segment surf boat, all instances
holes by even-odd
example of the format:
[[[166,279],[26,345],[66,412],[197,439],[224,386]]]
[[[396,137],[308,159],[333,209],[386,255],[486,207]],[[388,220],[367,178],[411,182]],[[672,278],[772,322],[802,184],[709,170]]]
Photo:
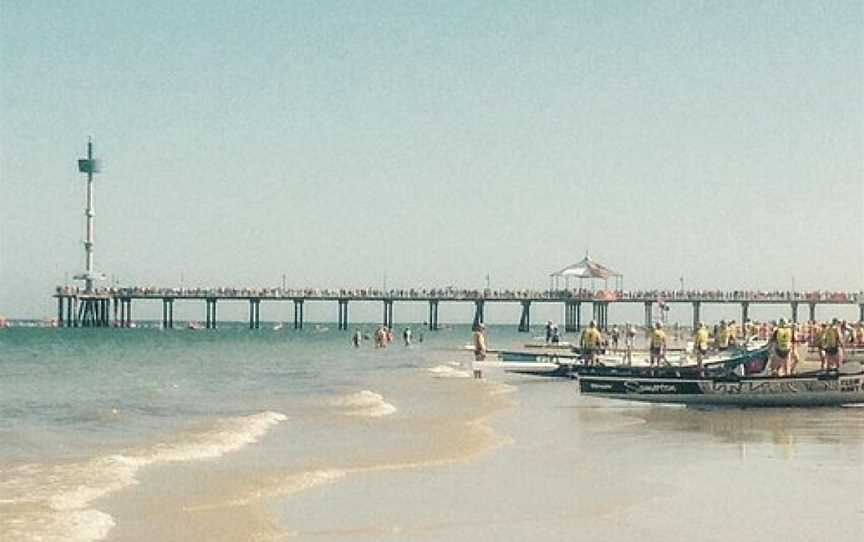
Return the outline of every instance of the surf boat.
[[[490,368],[497,367],[510,372],[543,376],[574,378],[582,374],[638,376],[646,376],[659,372],[665,374],[699,376],[697,369],[684,355],[668,359],[665,366],[659,369],[653,369],[647,366],[648,359],[634,358],[635,364],[625,364],[623,355],[600,354],[597,358],[597,364],[593,366],[584,365],[582,355],[567,353],[542,353],[511,351],[499,351],[498,356],[499,362],[484,362],[491,364]],[[738,368],[745,374],[760,371],[768,360],[768,350],[765,346],[755,347],[751,346],[736,349],[706,357],[703,363],[703,373],[721,376]]]
[[[634,374],[612,373],[600,371],[581,371],[579,375],[580,391],[583,395],[653,403],[665,403],[704,406],[771,407],[836,406],[849,404],[864,403],[864,366],[857,362],[850,362],[833,371],[816,371],[787,376],[744,375],[732,371],[721,374],[713,374],[709,371],[704,375],[691,371],[657,371],[653,374],[638,373]]]

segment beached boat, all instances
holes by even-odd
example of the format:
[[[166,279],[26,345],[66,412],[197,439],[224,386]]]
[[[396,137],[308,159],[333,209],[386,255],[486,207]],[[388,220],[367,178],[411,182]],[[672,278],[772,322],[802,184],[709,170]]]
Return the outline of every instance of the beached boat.
[[[573,353],[541,353],[518,351],[498,351],[499,361],[510,363],[509,367],[499,366],[510,372],[546,376],[574,378],[579,374],[589,370],[599,374],[608,374],[640,375],[658,370],[648,368],[648,358],[640,358],[634,354],[631,363],[625,363],[623,353],[615,354],[600,354],[597,358],[598,365],[588,367],[583,364],[581,355]],[[711,374],[722,375],[738,367],[745,367],[744,371],[754,372],[757,366],[761,370],[769,355],[764,345],[756,346],[752,345],[710,355],[703,360],[704,369]],[[687,357],[686,353],[679,352],[677,356],[667,356],[666,364],[660,371],[673,371],[678,374],[697,374],[695,363]],[[552,371],[545,367],[537,371],[538,364],[557,364],[560,369]]]
[[[709,371],[703,375],[691,370],[686,371],[665,369],[651,373],[639,372],[633,373],[585,370],[580,372],[579,379],[580,392],[585,395],[645,402],[713,406],[762,407],[801,406],[834,406],[847,404],[864,403],[864,366],[857,362],[843,364],[840,370],[826,371],[816,371],[781,377],[749,374],[739,377],[740,372],[730,371],[720,373]]]
[[[505,361],[492,360],[488,361],[475,361],[471,363],[474,370],[502,370],[507,372],[548,376],[566,376],[565,372],[565,366],[556,362],[550,361]]]

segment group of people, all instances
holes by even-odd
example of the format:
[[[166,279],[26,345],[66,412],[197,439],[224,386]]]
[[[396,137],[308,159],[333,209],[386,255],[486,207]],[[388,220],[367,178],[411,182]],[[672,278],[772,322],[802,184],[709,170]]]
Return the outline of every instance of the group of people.
[[[613,326],[610,335],[611,343],[605,337],[593,319],[580,337],[579,348],[583,361],[587,365],[595,365],[597,361],[597,356],[609,347],[618,351],[622,332],[617,325]],[[628,365],[632,363],[632,354],[637,333],[635,327],[628,322],[623,328],[624,346],[624,357],[623,362]],[[660,357],[665,356],[666,339],[661,328],[656,340],[658,347],[658,364]],[[652,345],[655,340],[652,334]]]
[[[698,368],[702,369],[705,358],[712,352],[723,352],[735,347],[742,341],[754,336],[769,342],[771,355],[768,367],[772,375],[794,375],[801,358],[795,344],[806,344],[818,351],[822,370],[838,369],[843,363],[844,349],[856,346],[864,349],[864,322],[853,324],[834,318],[831,322],[798,324],[781,319],[777,322],[766,323],[748,322],[740,324],[733,320],[722,320],[711,328],[701,321],[692,332],[692,351]],[[613,326],[607,339],[593,320],[581,335],[579,348],[583,361],[587,366],[597,364],[598,355],[610,348],[617,351],[622,333],[625,341],[623,364],[632,364],[633,345],[637,334],[636,328],[629,323],[624,326],[623,333],[617,325]],[[666,357],[669,339],[660,321],[646,331],[649,355],[649,366],[658,367],[667,361]]]
[[[803,331],[803,336],[799,341],[797,333],[801,333],[804,326],[788,323],[782,318],[772,333],[769,341],[772,347],[771,351],[770,370],[772,375],[789,375],[794,374],[800,361],[800,356],[796,347],[796,343],[805,343],[818,350],[821,370],[839,369],[844,361],[844,349],[857,346],[864,347],[864,323],[852,326],[835,318],[829,323],[825,322],[820,324],[809,323]]]
[[[385,348],[395,340],[395,334],[393,329],[382,325],[377,328],[374,334],[374,344],[375,348]],[[359,348],[364,340],[370,340],[369,336],[362,333],[360,329],[356,329],[352,337],[352,343],[355,348]],[[404,346],[411,346],[414,336],[410,327],[405,327],[402,331],[402,338]],[[421,332],[417,340],[423,343],[423,335]]]
[[[556,345],[560,343],[560,333],[558,325],[553,322],[554,321],[548,320],[546,327],[546,331],[545,340],[546,344],[551,344]]]

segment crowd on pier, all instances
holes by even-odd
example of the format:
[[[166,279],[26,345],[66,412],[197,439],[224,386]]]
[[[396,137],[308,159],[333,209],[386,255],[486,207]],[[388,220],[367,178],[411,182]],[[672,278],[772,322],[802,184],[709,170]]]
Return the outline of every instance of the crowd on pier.
[[[156,298],[173,297],[264,298],[316,299],[367,299],[371,298],[394,299],[487,300],[556,300],[593,301],[641,301],[662,303],[676,301],[735,302],[803,302],[864,303],[864,292],[826,291],[822,290],[805,292],[775,290],[771,291],[753,290],[666,290],[662,289],[644,290],[595,290],[582,288],[576,289],[539,290],[533,289],[489,289],[429,288],[392,289],[372,288],[243,288],[193,288],[183,287],[167,288],[145,287],[105,287],[87,293],[117,297],[152,297]],[[57,286],[57,295],[80,295],[85,293],[84,289],[76,286]]]

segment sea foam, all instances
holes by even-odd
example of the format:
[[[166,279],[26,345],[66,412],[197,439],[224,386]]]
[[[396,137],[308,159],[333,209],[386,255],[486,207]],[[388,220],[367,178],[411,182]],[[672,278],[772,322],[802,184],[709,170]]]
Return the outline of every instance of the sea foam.
[[[368,390],[358,392],[334,399],[330,402],[341,409],[343,414],[351,416],[372,417],[381,417],[390,415],[397,411],[396,407],[385,401],[383,396],[375,392]]]
[[[469,371],[455,368],[449,365],[438,365],[438,366],[427,368],[426,371],[432,374],[433,377],[438,378],[471,378],[471,374]]]

